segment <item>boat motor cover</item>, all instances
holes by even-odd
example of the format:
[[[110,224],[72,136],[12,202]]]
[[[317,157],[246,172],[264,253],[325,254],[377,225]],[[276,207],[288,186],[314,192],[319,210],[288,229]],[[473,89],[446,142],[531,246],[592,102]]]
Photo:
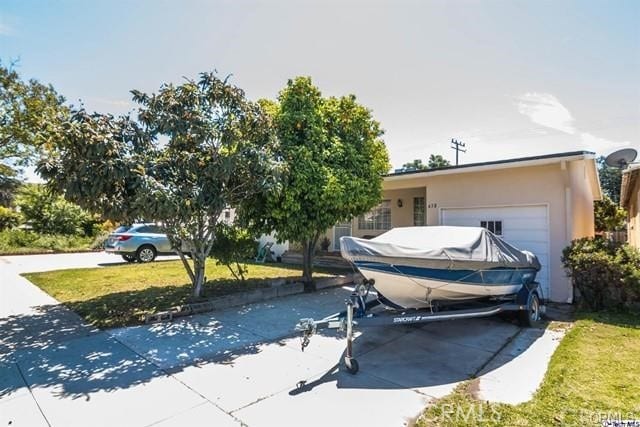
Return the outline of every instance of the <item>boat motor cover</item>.
[[[530,252],[520,250],[484,228],[478,227],[436,226],[424,226],[420,227],[404,227],[394,228],[370,240],[347,236],[340,238],[341,253],[344,258],[352,262],[360,261],[381,262],[392,264],[434,268],[463,269],[512,268],[533,268],[540,271],[540,264],[536,256]]]

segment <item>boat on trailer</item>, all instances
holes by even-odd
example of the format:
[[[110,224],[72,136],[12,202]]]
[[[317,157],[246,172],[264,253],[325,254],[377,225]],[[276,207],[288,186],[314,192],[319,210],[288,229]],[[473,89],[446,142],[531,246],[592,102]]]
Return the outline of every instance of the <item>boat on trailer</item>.
[[[340,242],[342,256],[354,264],[365,278],[375,280],[375,289],[398,308],[424,308],[441,304],[516,294],[524,285],[534,282],[536,274],[541,268],[536,256],[530,252],[519,250],[484,228],[476,227],[427,226],[395,228],[371,240],[352,237],[341,237]]]
[[[318,320],[308,318],[300,319],[295,329],[302,332],[302,351],[308,346],[313,335],[320,329],[338,329],[346,332],[347,341],[344,362],[348,372],[354,374],[360,370],[353,350],[354,329],[372,326],[383,326],[417,324],[439,321],[493,316],[502,312],[517,312],[521,326],[536,326],[545,310],[543,293],[535,277],[541,266],[535,254],[516,248],[484,228],[473,227],[429,226],[396,228],[370,240],[346,236],[340,239],[342,257],[350,261],[360,272],[365,279],[356,285],[346,304],[346,310]],[[387,308],[381,312],[372,312],[373,308],[380,305]]]

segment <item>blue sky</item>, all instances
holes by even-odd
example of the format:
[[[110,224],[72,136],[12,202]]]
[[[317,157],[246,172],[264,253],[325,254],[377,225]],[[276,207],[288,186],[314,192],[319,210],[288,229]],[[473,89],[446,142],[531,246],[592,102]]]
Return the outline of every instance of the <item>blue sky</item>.
[[[274,98],[290,77],[310,74],[326,96],[353,93],[370,109],[386,131],[385,138],[394,166],[438,152],[453,161],[454,153],[448,148],[450,137],[466,141],[469,151],[460,158],[464,163],[589,148],[603,154],[624,146],[639,147],[640,139],[640,1],[516,1],[508,0],[464,1],[206,1],[56,1],[2,0],[0,7],[0,58],[5,62],[18,57],[20,74],[50,83],[72,103],[83,102],[88,109],[116,113],[132,110],[129,89],[154,91],[164,82],[176,82],[206,70],[216,69],[222,74],[233,74],[233,82],[245,89],[249,98]]]

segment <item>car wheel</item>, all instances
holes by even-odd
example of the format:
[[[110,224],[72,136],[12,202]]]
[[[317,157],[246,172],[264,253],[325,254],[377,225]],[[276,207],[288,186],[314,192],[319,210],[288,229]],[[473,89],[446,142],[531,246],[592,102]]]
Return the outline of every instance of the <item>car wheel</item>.
[[[136,253],[136,259],[141,263],[145,263],[152,262],[156,257],[157,253],[154,247],[150,245],[144,245],[139,247]]]
[[[136,256],[132,254],[123,254],[122,257],[126,262],[131,263],[135,262],[136,260]]]

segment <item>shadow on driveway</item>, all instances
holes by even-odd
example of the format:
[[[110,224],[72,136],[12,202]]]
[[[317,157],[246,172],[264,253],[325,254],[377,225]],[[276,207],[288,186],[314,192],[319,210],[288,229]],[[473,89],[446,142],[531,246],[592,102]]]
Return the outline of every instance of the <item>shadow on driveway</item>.
[[[315,336],[305,353],[299,352],[299,339],[291,331],[299,318],[313,316],[317,318],[339,310],[348,290],[331,291],[300,295],[260,304],[182,319],[175,322],[118,329],[105,332],[83,325],[77,316],[62,306],[43,306],[34,315],[14,316],[0,320],[0,363],[3,367],[0,376],[0,399],[26,386],[22,378],[32,387],[53,387],[57,396],[88,399],[93,392],[125,389],[170,374],[178,374],[188,368],[210,365],[233,367],[239,359],[256,368],[251,377],[252,387],[261,382],[267,389],[273,382],[273,376],[276,372],[291,397],[304,394],[323,384],[335,382],[337,388],[362,389],[423,389],[456,383],[475,375],[518,333],[519,327],[498,319],[480,319],[435,323],[417,327],[406,326],[370,328],[362,331],[355,341],[355,352],[361,371],[355,376],[345,373],[341,366],[345,341],[342,334],[324,330]],[[232,387],[243,382],[246,372],[237,370],[229,373],[230,384],[218,384],[215,376],[210,377],[211,387]],[[276,355],[267,362],[261,361],[260,354],[266,350]],[[533,335],[530,343],[543,333]],[[278,392],[277,387],[267,393]]]

